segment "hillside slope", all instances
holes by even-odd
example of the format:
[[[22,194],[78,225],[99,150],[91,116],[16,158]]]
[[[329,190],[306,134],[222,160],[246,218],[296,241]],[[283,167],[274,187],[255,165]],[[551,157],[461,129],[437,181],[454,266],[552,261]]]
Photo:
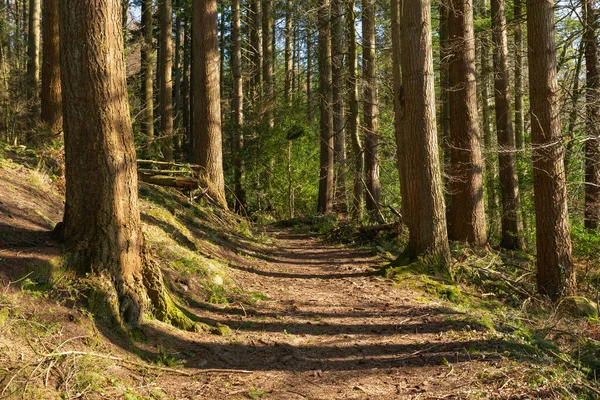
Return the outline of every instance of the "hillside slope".
[[[176,300],[189,317],[213,327],[212,333],[185,332],[149,318],[139,331],[125,332],[96,320],[83,306],[85,281],[62,269],[61,248],[49,238],[50,229],[61,219],[62,199],[51,179],[21,158],[8,154],[0,165],[0,398],[67,399],[431,399],[495,398],[502,399],[594,397],[597,391],[569,359],[551,355],[553,350],[524,331],[497,323],[507,310],[497,305],[491,310],[475,305],[475,299],[457,302],[455,297],[471,296],[432,277],[416,275],[394,280],[386,278],[379,269],[386,261],[368,249],[350,248],[328,243],[312,235],[287,229],[253,232],[245,220],[217,209],[194,205],[174,191],[141,185],[142,217],[148,249],[162,267]]]

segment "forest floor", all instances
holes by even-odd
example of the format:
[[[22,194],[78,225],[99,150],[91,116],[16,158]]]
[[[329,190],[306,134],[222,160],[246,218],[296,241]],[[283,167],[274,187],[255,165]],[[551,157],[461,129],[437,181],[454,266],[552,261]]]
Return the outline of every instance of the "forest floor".
[[[412,280],[391,280],[381,271],[387,261],[370,249],[345,247],[293,229],[266,228],[263,242],[239,242],[228,239],[212,249],[227,266],[229,278],[243,291],[261,299],[253,302],[220,299],[216,291],[209,302],[194,289],[192,277],[166,273],[180,302],[190,317],[214,326],[226,325],[232,330],[221,335],[183,331],[150,319],[130,340],[101,325],[69,298],[69,275],[54,276],[53,286],[62,288],[60,297],[44,294],[51,279],[41,280],[39,274],[52,274],[52,264],[61,251],[49,238],[49,230],[61,217],[62,200],[48,188],[45,178],[13,164],[8,168],[0,168],[0,398],[182,399],[488,399],[568,398],[574,386],[588,385],[578,375],[511,336],[484,324],[478,317],[420,289]],[[189,248],[197,249],[190,232],[162,222],[162,228]],[[142,220],[156,223],[145,205]]]

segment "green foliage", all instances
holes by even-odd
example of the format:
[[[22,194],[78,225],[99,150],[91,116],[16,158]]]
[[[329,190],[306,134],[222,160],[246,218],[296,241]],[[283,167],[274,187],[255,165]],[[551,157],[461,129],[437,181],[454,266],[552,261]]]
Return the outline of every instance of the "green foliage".
[[[254,387],[251,387],[248,392],[248,396],[250,399],[257,400],[263,398],[266,394],[266,392],[258,389]]]

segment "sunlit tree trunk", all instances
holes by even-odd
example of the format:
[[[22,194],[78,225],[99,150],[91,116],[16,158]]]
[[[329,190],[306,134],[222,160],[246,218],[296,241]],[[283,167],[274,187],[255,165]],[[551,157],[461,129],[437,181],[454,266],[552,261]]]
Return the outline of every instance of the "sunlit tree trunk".
[[[194,159],[204,170],[204,180],[208,190],[208,194],[223,207],[227,207],[225,194],[223,166],[221,112],[219,59],[218,36],[218,20],[216,0],[198,0],[193,3],[193,18],[192,22],[193,40],[192,44],[193,48],[193,83],[194,143]]]
[[[449,43],[450,125],[450,144],[451,162],[449,182],[450,194],[450,235],[454,240],[465,241],[477,246],[484,246],[487,241],[487,236],[483,192],[483,163],[481,155],[479,126],[476,100],[477,96],[475,73],[475,47],[472,0],[447,0],[450,7],[448,18]]]
[[[401,59],[403,86],[402,92],[398,94],[402,107],[401,117],[402,123],[403,164],[405,168],[404,188],[401,192],[406,194],[404,201],[405,220],[409,230],[408,252],[413,259],[423,255],[432,255],[438,258],[439,264],[448,266],[450,258],[439,160],[435,114],[434,76],[431,31],[431,5],[429,0],[413,0],[402,3],[400,26],[401,32],[401,53],[411,55]]]
[[[378,120],[379,115],[377,69],[376,63],[375,6],[375,0],[363,0],[363,14],[362,21],[363,43],[363,65],[364,89],[363,107],[364,117],[366,184],[366,210],[374,216],[379,214],[380,193],[379,168],[379,143]]]
[[[62,122],[62,100],[60,76],[59,28],[59,19],[58,0],[45,0],[43,6],[43,53],[42,76],[41,105],[41,121],[47,126],[51,133],[55,135],[63,131]]]
[[[39,118],[39,112],[38,102],[39,92],[40,57],[40,26],[41,0],[30,0],[29,5],[29,18],[28,41],[27,62],[28,96],[32,113],[34,118]]]
[[[550,0],[527,0],[527,25],[530,104],[532,127],[532,152],[536,222],[537,266],[537,276],[538,290],[555,300],[564,295],[574,294],[576,290],[576,281],[571,250],[571,242],[567,202],[566,183],[563,160],[563,150],[560,117],[559,89],[557,79],[557,68],[554,15],[554,2]]]
[[[493,56],[494,66],[494,85],[496,120],[496,124],[499,153],[499,173],[501,186],[502,214],[502,235],[501,246],[508,249],[520,249],[524,247],[522,234],[523,228],[522,221],[520,217],[520,199],[516,159],[516,149],[510,107],[511,102],[510,97],[507,32],[505,12],[506,5],[505,0],[492,0],[492,29],[494,48]]]
[[[159,63],[160,89],[160,117],[161,139],[160,141],[163,158],[170,162],[173,158],[173,151],[172,147],[173,143],[173,93],[172,70],[173,60],[172,37],[172,0],[160,0],[160,55]]]
[[[332,98],[331,86],[332,80],[331,41],[331,4],[329,0],[319,0],[319,15],[318,19],[319,29],[318,41],[319,53],[319,83],[320,105],[320,177],[319,184],[318,205],[317,212],[323,214],[331,213],[333,204],[334,182],[334,142],[333,127]]]
[[[364,154],[359,131],[360,120],[359,111],[358,67],[357,45],[355,0],[347,0],[346,17],[346,25],[348,49],[348,76],[347,80],[348,92],[348,107],[349,111],[348,120],[348,134],[352,142],[352,155],[354,159],[353,199],[352,216],[355,220],[360,220],[362,216],[364,193],[363,175],[364,167]]]
[[[235,210],[240,211],[246,208],[245,173],[244,156],[243,152],[244,148],[244,98],[242,68],[242,47],[241,24],[241,0],[232,0],[232,38],[231,42],[232,46],[231,59],[233,79],[232,105],[234,126],[233,131],[234,184],[235,186]]]

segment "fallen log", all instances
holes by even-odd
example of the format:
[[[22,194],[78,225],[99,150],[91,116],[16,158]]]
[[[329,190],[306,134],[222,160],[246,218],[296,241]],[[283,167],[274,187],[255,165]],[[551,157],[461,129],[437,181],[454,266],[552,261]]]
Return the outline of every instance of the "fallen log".
[[[139,164],[146,164],[162,166],[167,166],[184,168],[188,168],[196,170],[200,170],[204,169],[199,165],[193,164],[186,164],[171,162],[160,161],[148,160],[137,160],[138,165]]]
[[[143,169],[138,169],[138,173],[140,173],[150,175],[163,175],[161,174],[170,175],[192,175],[193,173],[192,171],[186,170],[163,170]]]
[[[199,185],[198,180],[190,178],[184,177],[177,177],[161,175],[151,175],[140,173],[138,175],[140,181],[156,185],[163,186],[173,187],[182,189],[193,190],[198,189]]]

